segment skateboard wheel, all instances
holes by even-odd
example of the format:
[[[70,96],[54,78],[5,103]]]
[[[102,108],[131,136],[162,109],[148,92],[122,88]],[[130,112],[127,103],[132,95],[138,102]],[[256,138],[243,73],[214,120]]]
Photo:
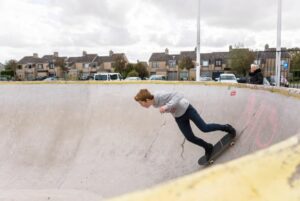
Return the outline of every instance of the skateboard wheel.
[[[230,147],[231,146],[235,145],[235,141],[233,141],[230,143]]]
[[[210,165],[214,163],[214,160],[210,160],[209,163]]]

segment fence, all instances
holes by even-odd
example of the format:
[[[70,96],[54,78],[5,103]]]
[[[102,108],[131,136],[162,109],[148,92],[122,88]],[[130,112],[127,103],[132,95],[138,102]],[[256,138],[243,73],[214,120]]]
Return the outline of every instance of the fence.
[[[289,85],[290,88],[300,88],[300,81],[296,82],[290,82]]]

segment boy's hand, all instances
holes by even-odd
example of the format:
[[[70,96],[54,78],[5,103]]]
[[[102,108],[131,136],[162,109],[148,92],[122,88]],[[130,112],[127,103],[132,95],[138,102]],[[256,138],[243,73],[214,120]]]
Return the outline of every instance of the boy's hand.
[[[162,106],[162,108],[161,106],[159,110],[160,112],[161,113],[165,113],[167,109],[167,107],[166,106]]]

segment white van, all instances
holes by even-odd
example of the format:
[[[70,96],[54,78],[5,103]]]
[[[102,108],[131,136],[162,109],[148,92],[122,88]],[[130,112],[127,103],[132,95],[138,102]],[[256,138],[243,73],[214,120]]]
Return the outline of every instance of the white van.
[[[98,73],[94,74],[94,80],[103,81],[109,81],[120,80],[118,81],[122,80],[122,75],[121,77],[120,73],[110,73],[104,72],[102,73]]]
[[[224,83],[237,83],[237,80],[234,74],[227,74],[223,73],[225,74],[220,74],[219,80],[217,81]]]

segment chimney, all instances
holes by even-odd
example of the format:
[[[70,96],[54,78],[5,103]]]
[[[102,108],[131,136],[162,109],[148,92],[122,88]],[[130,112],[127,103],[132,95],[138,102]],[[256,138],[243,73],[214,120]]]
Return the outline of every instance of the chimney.
[[[87,52],[85,51],[83,51],[82,56],[87,56]]]
[[[53,56],[55,57],[59,57],[59,53],[58,52],[54,52]]]
[[[33,53],[33,57],[36,58],[38,58],[38,54],[37,53]]]
[[[109,56],[112,56],[114,53],[111,49],[109,52]]]
[[[169,51],[167,47],[165,50],[165,54],[168,55],[169,53]]]
[[[269,45],[267,43],[265,46],[265,50],[268,50],[269,49]]]
[[[232,45],[229,46],[229,51],[232,51],[233,47],[232,49]]]

